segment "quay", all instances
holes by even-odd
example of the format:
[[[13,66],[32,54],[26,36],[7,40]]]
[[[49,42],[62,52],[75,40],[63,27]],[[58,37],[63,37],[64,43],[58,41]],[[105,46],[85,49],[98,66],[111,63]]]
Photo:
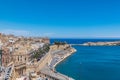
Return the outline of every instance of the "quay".
[[[73,53],[77,51],[73,48],[69,46],[71,45],[66,44],[68,45],[65,45],[63,46],[64,45],[60,46],[58,46],[62,48],[57,48],[57,46],[56,45],[52,45],[50,49],[51,49],[49,54],[51,54],[48,56],[51,56],[51,59],[47,61],[49,62],[40,70],[40,72],[42,75],[43,77],[43,74],[48,77],[49,77],[49,80],[54,80],[52,79],[59,80],[75,80],[72,78],[67,76],[60,73],[55,70],[55,66],[69,56]],[[66,46],[65,48],[64,46],[65,46]]]
[[[65,51],[64,49],[66,48],[53,50],[51,52],[52,58],[48,65],[43,68],[41,72],[51,76],[54,76],[56,79],[61,80],[75,80],[71,78],[58,72],[55,70],[55,66],[61,62],[62,61],[73,53],[77,51],[73,48],[72,47],[68,47]],[[54,45],[52,46],[50,47],[52,48],[57,47]],[[69,46],[68,44],[67,46]]]

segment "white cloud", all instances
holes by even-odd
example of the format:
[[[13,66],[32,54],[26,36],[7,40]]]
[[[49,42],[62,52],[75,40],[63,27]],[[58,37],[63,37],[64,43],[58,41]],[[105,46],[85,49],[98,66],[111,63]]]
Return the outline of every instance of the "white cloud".
[[[44,33],[43,36],[45,36],[49,37],[54,35],[56,33],[51,33],[53,32],[49,33]]]
[[[4,30],[0,30],[1,33],[8,34],[13,34],[17,36],[29,36],[30,34],[30,32],[25,30],[15,30],[11,29],[8,29]]]
[[[29,38],[29,36],[42,37],[50,37],[54,35],[56,33],[48,32],[44,33],[36,32],[32,32],[24,30],[18,30],[10,29],[6,29],[4,30],[0,30],[0,33],[8,34],[12,34],[18,36],[28,36]]]

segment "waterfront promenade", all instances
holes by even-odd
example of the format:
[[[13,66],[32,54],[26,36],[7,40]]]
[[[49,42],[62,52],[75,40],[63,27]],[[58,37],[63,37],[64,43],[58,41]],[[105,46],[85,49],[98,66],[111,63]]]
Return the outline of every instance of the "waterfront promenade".
[[[68,47],[65,51],[63,47],[63,49],[57,49],[56,47],[56,50],[51,50],[50,52],[51,56],[51,60],[47,63],[50,63],[46,65],[39,71],[43,74],[46,75],[55,79],[56,80],[74,80],[74,79],[67,76],[58,72],[55,70],[55,66],[69,56],[73,53],[77,51],[73,48],[71,47],[69,47],[69,49]],[[51,46],[54,47],[56,46]]]

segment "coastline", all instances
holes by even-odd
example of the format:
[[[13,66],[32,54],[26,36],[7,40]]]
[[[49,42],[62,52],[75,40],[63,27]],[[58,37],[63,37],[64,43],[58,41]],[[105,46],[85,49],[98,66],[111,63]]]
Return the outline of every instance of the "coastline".
[[[77,51],[76,49],[72,47],[72,48],[74,51],[65,56],[64,57],[64,58],[59,61],[54,65],[54,70],[57,65],[68,57],[70,56]]]
[[[56,68],[55,68],[57,65],[68,57],[70,56],[77,51],[75,48],[71,47],[70,48],[70,52],[65,53],[60,60],[56,62],[53,66],[53,68],[52,68],[55,73],[59,73],[59,75],[64,76],[62,77],[66,77],[66,80],[74,80],[74,79],[64,74],[60,73],[57,71],[56,72]],[[65,50],[68,51],[69,51],[69,50]],[[59,52],[58,51],[58,53],[59,53]],[[53,56],[54,56],[54,55],[53,54]],[[53,59],[53,58],[52,57],[52,59]]]
[[[49,64],[45,65],[44,66],[40,71],[43,75],[47,75],[49,78],[50,75],[50,78],[48,79],[52,80],[54,79],[57,80],[74,80],[74,79],[68,76],[58,72],[55,70],[55,67],[62,61],[77,51],[76,49],[72,47],[68,44],[67,45],[63,45],[58,48],[56,45],[52,45],[51,48],[50,55],[46,55],[49,56],[51,55],[50,59],[46,62]],[[50,79],[52,76],[53,79]]]
[[[120,46],[120,41],[110,41],[112,42],[106,41],[108,42],[89,42],[81,44],[84,46]]]

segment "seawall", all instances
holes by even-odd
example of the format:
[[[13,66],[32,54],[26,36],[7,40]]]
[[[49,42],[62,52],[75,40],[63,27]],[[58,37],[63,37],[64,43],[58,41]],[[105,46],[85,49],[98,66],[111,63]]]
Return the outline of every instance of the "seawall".
[[[67,58],[69,56],[76,52],[76,49],[73,48],[73,47],[71,47],[68,50],[64,50],[65,48],[61,47],[61,50],[58,51],[62,51],[64,54],[63,55],[58,55],[61,54],[61,52],[59,53],[59,52],[55,52],[55,54],[52,51],[55,51],[55,50],[50,50],[50,53],[46,55],[49,55],[49,60],[48,57],[44,57],[45,59],[42,60],[43,61],[42,64],[44,63],[44,66],[42,65],[42,69],[40,70],[42,74],[47,75],[48,77],[51,77],[54,78],[55,80],[75,80],[65,75],[55,71],[55,66],[58,65],[60,62]],[[44,63],[44,60],[47,60],[45,61],[46,63]],[[57,48],[56,49],[57,50]],[[47,63],[47,65],[46,64]],[[47,59],[46,59],[47,58]],[[40,69],[40,68],[39,68]],[[51,79],[50,79],[51,80]]]

